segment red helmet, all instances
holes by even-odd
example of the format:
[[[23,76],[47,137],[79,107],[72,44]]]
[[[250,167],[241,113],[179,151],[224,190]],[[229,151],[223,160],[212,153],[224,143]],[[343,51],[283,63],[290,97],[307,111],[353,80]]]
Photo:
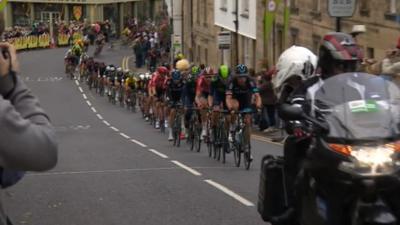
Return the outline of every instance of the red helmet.
[[[158,66],[157,72],[160,74],[168,74],[169,72],[169,70],[165,67],[164,66],[160,66],[159,68]]]
[[[215,75],[216,74],[215,70],[211,67],[206,67],[203,72],[203,75]]]

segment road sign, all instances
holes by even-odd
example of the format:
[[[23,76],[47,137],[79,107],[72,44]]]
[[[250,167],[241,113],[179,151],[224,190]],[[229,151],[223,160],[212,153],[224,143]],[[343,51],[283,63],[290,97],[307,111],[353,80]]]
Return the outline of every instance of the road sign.
[[[231,32],[229,31],[222,31],[224,32],[220,32],[218,36],[218,43],[219,49],[230,49],[231,43]]]
[[[328,12],[331,17],[351,17],[354,13],[356,5],[356,0],[329,0],[328,5]]]

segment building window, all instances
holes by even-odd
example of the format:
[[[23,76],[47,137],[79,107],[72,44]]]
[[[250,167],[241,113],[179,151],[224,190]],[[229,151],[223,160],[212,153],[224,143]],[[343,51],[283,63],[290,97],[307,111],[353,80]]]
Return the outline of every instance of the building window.
[[[291,28],[291,45],[297,45],[298,41],[298,37],[299,31],[297,28]]]
[[[196,10],[197,12],[196,11],[197,15],[197,23],[200,24],[200,16],[201,4],[202,0],[197,0],[197,9],[199,10]]]
[[[279,56],[283,51],[284,49],[283,42],[284,44],[284,39],[285,37],[283,35],[283,26],[279,24],[277,26],[277,36],[278,48],[278,52]]]
[[[391,14],[396,14],[397,12],[397,0],[387,0],[387,5],[388,7],[387,12]]]
[[[396,1],[398,0],[386,0],[387,8],[387,12],[385,14],[385,19],[395,21],[397,21],[397,15],[399,11],[399,6],[400,4]]]
[[[294,14],[298,15],[299,13],[298,0],[291,0],[289,1],[290,5],[290,10],[292,14]]]
[[[220,8],[221,10],[226,12],[227,10],[227,4],[228,6],[227,0],[220,0],[221,6],[220,4]]]
[[[242,3],[241,6],[241,16],[247,18],[249,17],[249,0],[242,0],[241,3]]]
[[[369,16],[370,11],[369,6],[369,0],[360,0],[359,11],[361,16]]]
[[[13,24],[16,26],[28,26],[31,24],[31,20],[30,16],[31,12],[31,9],[29,4],[33,4],[31,3],[17,3],[11,2],[12,6],[13,12],[12,10],[13,16]]]
[[[313,47],[313,51],[317,56],[319,53],[319,48],[321,40],[321,36],[317,35],[313,35],[312,37]]]
[[[321,9],[320,0],[312,0],[312,8],[310,14],[311,15],[313,19],[320,20],[321,20]]]
[[[367,58],[372,59],[376,58],[374,56],[374,48],[368,47],[367,50]]]
[[[206,28],[208,25],[208,17],[207,19],[208,15],[207,2],[208,1],[203,1],[203,18],[204,16],[203,20],[203,24]]]

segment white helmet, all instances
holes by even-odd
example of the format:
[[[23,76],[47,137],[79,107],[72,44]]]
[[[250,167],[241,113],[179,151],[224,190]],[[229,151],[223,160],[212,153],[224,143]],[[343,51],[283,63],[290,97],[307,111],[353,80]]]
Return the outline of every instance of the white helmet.
[[[118,67],[117,70],[117,72],[122,72],[122,68],[120,67]]]
[[[111,71],[115,71],[115,67],[111,67],[110,69]]]
[[[303,80],[307,79],[314,75],[317,67],[317,63],[318,59],[317,56],[308,49],[304,47],[296,46],[292,46],[283,52],[280,56],[278,62],[276,66],[277,72],[276,76],[273,77],[273,81],[274,87],[277,91],[278,95],[282,87],[288,79],[294,76],[299,76]]]
[[[110,71],[111,69],[110,65],[109,67],[108,65],[106,68],[107,71]]]
[[[142,81],[145,77],[145,75],[144,74],[140,74],[139,77]]]
[[[125,69],[124,72],[125,73],[129,73],[130,72],[129,69]]]

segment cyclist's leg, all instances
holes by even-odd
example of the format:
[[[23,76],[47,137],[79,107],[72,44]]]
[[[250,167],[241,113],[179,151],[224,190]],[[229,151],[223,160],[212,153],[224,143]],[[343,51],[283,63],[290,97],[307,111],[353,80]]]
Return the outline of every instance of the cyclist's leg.
[[[176,112],[175,108],[171,106],[173,104],[169,103],[170,107],[169,119],[169,135],[168,140],[171,141],[173,140],[173,136],[172,133],[174,125],[174,121],[176,113]]]
[[[200,116],[202,124],[202,132],[201,137],[206,136],[206,129],[208,113],[207,112],[208,107],[208,102],[206,98],[205,97],[201,97],[199,100],[199,107],[198,105],[200,112]]]
[[[233,141],[233,135],[231,135],[235,132],[236,126],[236,122],[237,118],[236,114],[231,114],[228,116],[229,126],[229,140],[232,141]],[[232,99],[231,102],[232,106],[232,110],[235,111],[239,111],[239,101],[236,99]]]

